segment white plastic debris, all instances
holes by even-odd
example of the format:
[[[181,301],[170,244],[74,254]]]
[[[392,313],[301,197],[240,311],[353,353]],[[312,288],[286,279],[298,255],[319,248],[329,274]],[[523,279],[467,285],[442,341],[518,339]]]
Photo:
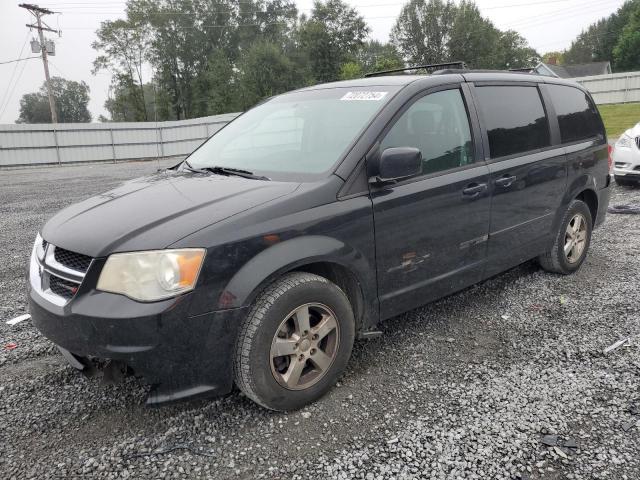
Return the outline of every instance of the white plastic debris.
[[[603,351],[604,354],[607,354],[625,344],[631,339],[627,337],[616,342],[608,347],[606,347]]]
[[[7,321],[6,324],[13,326],[23,321],[31,318],[30,314],[24,314]]]
[[[568,457],[564,451],[557,446],[554,446],[553,448],[556,454],[562,458],[567,459]]]

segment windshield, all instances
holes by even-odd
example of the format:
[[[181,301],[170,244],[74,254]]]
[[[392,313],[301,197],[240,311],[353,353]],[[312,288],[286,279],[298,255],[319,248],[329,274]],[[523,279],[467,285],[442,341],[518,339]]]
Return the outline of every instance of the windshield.
[[[328,171],[342,156],[351,144],[365,128],[370,120],[393,95],[399,87],[378,86],[370,87],[336,88],[298,92],[278,96],[248,111],[219,131],[188,157],[188,164],[194,168],[219,167],[241,169],[267,176],[281,177],[285,174],[294,174],[298,177],[305,174],[320,174]]]

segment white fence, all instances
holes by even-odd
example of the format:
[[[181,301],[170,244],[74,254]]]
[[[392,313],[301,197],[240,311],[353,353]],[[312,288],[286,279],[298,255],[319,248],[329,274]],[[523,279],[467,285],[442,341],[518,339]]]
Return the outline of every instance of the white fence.
[[[640,102],[640,72],[621,73],[586,77],[575,78],[574,80],[582,84],[592,95],[597,104]]]
[[[183,156],[191,152],[205,140],[238,115],[234,113],[179,121],[122,123],[76,124],[28,124],[0,125],[0,167],[106,161],[111,162],[162,157]]]

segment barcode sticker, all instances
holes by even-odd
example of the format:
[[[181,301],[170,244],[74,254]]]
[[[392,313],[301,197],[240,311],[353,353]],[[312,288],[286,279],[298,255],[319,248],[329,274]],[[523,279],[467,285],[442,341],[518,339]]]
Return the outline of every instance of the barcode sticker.
[[[366,91],[353,91],[345,94],[340,100],[345,101],[380,101],[386,96],[388,92]]]

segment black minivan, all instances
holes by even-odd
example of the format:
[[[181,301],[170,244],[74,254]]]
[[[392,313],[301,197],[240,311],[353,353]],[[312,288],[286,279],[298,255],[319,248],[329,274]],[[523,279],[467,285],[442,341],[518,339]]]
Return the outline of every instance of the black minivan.
[[[332,387],[348,362],[354,339],[375,335],[381,321],[457,291],[536,257],[547,271],[569,274],[580,268],[588,251],[592,229],[604,220],[610,195],[610,162],[604,127],[590,94],[574,82],[527,74],[443,69],[430,75],[386,75],[313,86],[268,99],[221,129],[180,164],[66,208],[46,223],[36,238],[29,267],[30,312],[37,328],[56,344],[71,363],[82,369],[89,356],[122,363],[153,385],[146,403],[153,405],[198,395],[229,393],[235,385],[258,404],[274,410],[293,410],[317,399]]]

